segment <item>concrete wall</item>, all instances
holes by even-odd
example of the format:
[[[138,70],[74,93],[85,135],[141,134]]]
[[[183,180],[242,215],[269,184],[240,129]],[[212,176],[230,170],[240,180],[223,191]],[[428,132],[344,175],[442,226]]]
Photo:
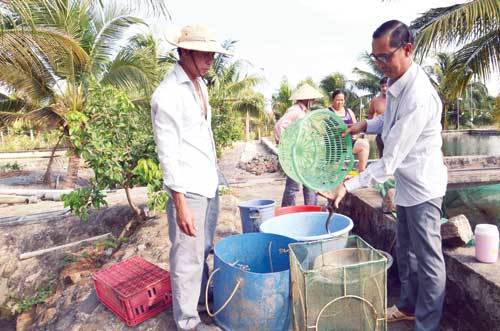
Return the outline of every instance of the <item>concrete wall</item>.
[[[16,163],[20,166],[22,170],[45,170],[48,164],[50,158],[51,152],[49,151],[37,152],[39,151],[33,151],[31,152],[24,152],[4,153],[0,153],[0,165],[4,165],[8,163]],[[68,157],[65,150],[60,150],[56,152],[52,169],[56,171],[61,171],[67,168]]]

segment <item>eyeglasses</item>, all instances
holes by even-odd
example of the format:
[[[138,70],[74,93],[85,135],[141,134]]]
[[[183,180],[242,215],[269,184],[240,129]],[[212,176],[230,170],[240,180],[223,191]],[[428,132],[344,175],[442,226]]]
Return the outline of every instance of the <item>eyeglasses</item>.
[[[375,61],[378,61],[387,64],[391,59],[395,52],[397,51],[405,45],[403,44],[391,52],[389,53],[374,54],[372,53],[370,54],[370,58]]]

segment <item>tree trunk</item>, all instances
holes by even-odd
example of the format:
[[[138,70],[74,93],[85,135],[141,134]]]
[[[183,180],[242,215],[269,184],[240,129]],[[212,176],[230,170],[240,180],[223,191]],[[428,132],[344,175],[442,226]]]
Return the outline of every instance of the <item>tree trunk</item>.
[[[135,232],[136,229],[146,218],[145,214],[140,212],[142,211],[136,206],[132,200],[129,186],[124,187],[127,199],[127,200],[131,209],[133,210],[134,216],[127,224],[122,230],[119,236],[119,239],[124,239],[122,238],[128,237]],[[122,240],[120,240],[118,245],[121,245]]]
[[[246,113],[245,130],[245,139],[247,142],[250,138],[250,115],[248,109]]]
[[[140,218],[141,217],[141,213],[140,209],[136,206],[132,200],[129,187],[124,187],[128,203],[130,207],[134,213],[136,218]]]
[[[445,101],[443,104],[443,111],[444,115],[443,120],[443,126],[444,130],[448,130],[448,108],[449,108],[447,103]]]
[[[66,177],[63,186],[65,188],[73,188],[76,186],[76,182],[78,175],[80,165],[80,161],[81,159],[78,155],[74,154],[72,154],[69,159]]]
[[[58,139],[58,140],[56,143],[56,144],[52,150],[51,155],[49,159],[49,162],[47,166],[45,174],[44,174],[42,182],[47,185],[50,186],[51,182],[51,169],[53,165],[54,157],[56,151],[64,135],[63,133]]]

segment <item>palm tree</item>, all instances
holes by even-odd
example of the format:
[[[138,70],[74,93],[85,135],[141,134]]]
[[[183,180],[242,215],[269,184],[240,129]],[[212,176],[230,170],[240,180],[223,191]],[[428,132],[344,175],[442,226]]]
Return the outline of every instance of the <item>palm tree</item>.
[[[438,53],[436,56],[436,63],[430,66],[424,68],[440,96],[443,104],[443,127],[448,130],[449,124],[449,120],[448,115],[450,110],[456,111],[463,110],[468,112],[468,117],[473,119],[474,115],[474,109],[484,109],[487,114],[492,109],[488,101],[488,92],[486,87],[483,83],[477,82],[468,82],[464,89],[464,98],[461,98],[462,102],[459,106],[456,103],[459,89],[456,84],[462,84],[465,78],[457,79],[457,72],[454,71],[454,54],[444,53]],[[461,72],[464,77],[468,72]]]
[[[328,95],[329,95],[335,90],[339,89],[343,90],[346,88],[347,84],[347,80],[345,76],[341,73],[337,72],[335,72],[323,78],[320,83],[320,88]]]
[[[165,6],[161,0],[128,1],[127,4],[109,1],[105,6],[101,0],[56,0],[52,1],[40,0],[0,0],[0,80],[6,92],[0,95],[0,125],[9,123],[19,118],[26,118],[36,123],[49,123],[57,125],[64,136],[69,136],[71,132],[67,124],[67,116],[78,116],[84,112],[86,93],[86,77],[96,77],[99,82],[126,90],[136,102],[144,101],[159,79],[155,41],[143,31],[147,24],[141,19],[131,14],[138,8],[149,8],[153,11],[159,12],[165,17],[169,17]],[[77,152],[79,146],[70,146],[71,153],[66,182],[67,186],[74,186],[79,167],[80,159]],[[50,167],[44,179],[50,179]]]
[[[500,95],[497,95],[494,99],[493,104],[494,102],[494,108],[492,116],[493,118],[493,123],[497,126],[495,127],[499,127],[500,123]]]
[[[206,78],[209,91],[209,99],[215,113],[219,113],[222,111],[237,112],[245,117],[245,137],[248,141],[250,132],[250,123],[251,117],[257,118],[264,111],[264,95],[255,91],[255,87],[262,81],[262,78],[256,75],[241,74],[243,62],[240,61],[230,62],[226,55],[218,54],[215,59],[212,67]],[[223,43],[223,47],[230,50],[235,46],[235,41],[230,40]]]
[[[375,96],[379,91],[379,83],[380,79],[384,76],[383,73],[376,64],[374,60],[371,58],[367,52],[363,52],[361,56],[361,60],[365,62],[369,67],[370,71],[363,70],[357,67],[353,68],[353,73],[360,77],[358,80],[354,81],[354,85],[359,89],[369,92],[368,96],[371,97]]]
[[[415,46],[417,58],[422,59],[431,51],[445,47],[458,47],[458,50],[454,52],[452,61],[449,66],[449,81],[455,83],[450,93],[456,96],[462,95],[471,77],[475,76],[484,82],[494,72],[498,72],[500,59],[500,6],[498,0],[473,0],[468,2],[440,8],[434,8],[429,10],[411,24],[411,28],[416,30],[416,37]]]
[[[489,96],[487,86],[480,82],[470,82],[465,90],[462,107],[459,107],[465,111],[465,119],[468,120],[471,126],[482,124],[489,124],[493,119],[494,103],[493,98]]]
[[[292,89],[287,79],[284,77],[276,94],[272,94],[272,108],[275,121],[279,120],[290,106],[292,106],[292,102],[290,99],[292,93]]]
[[[452,65],[453,61],[453,55],[446,53],[439,53],[435,56],[437,61],[433,65],[424,67],[424,69],[427,73],[431,81],[440,95],[443,106],[443,113],[442,122],[444,130],[448,130],[449,122],[448,114],[451,108],[455,108],[455,101],[457,97],[457,91],[452,81],[451,83],[449,77],[453,76],[453,69]],[[458,111],[458,108],[453,110]]]

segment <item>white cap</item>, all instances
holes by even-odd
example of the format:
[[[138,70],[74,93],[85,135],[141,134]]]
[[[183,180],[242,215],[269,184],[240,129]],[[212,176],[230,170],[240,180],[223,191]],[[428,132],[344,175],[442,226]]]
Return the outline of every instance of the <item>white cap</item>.
[[[488,235],[497,235],[497,237],[499,233],[498,228],[496,225],[488,224],[477,224],[475,228],[475,234]]]

